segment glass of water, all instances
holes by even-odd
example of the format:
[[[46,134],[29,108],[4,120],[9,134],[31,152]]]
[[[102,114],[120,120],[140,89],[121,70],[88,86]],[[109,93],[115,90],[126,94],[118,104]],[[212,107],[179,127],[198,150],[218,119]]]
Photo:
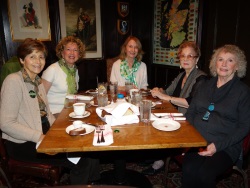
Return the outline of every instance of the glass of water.
[[[118,82],[117,81],[115,82],[110,82],[109,85],[111,99],[111,103],[113,103],[117,94],[118,86]]]

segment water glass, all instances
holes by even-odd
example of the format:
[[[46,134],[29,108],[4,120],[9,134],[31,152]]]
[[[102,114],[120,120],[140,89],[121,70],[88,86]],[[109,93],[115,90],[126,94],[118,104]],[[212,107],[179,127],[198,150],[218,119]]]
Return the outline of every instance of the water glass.
[[[104,107],[108,105],[108,95],[105,93],[100,93],[97,95],[98,107]]]
[[[140,104],[142,97],[141,93],[138,89],[138,91],[135,91],[131,93],[132,95],[131,99],[131,103],[134,104],[134,105],[139,107],[140,105]]]
[[[142,100],[140,103],[140,120],[145,123],[149,123],[150,122],[151,114],[151,109],[152,101],[150,100]]]
[[[127,96],[131,95],[130,94],[130,90],[133,89],[133,83],[129,82],[125,82],[125,91]]]
[[[98,85],[98,94],[102,94],[107,93],[107,85],[109,85],[105,82],[99,82]]]
[[[117,81],[115,82],[110,82],[109,85],[111,100],[113,103],[114,101],[114,100],[117,94],[118,86],[118,82]]]

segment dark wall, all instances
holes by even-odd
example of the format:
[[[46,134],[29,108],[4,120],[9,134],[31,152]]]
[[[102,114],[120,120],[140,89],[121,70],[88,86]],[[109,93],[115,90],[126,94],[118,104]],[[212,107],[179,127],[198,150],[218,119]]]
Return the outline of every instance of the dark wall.
[[[101,4],[101,10],[103,54],[103,58],[99,59],[86,59],[78,63],[80,78],[80,90],[83,90],[96,87],[96,76],[101,81],[106,81],[106,59],[114,57],[118,55],[120,51],[120,47],[128,35],[133,35],[137,37],[141,40],[142,46],[145,53],[143,60],[147,65],[148,71],[148,75],[149,87],[169,85],[173,79],[180,71],[179,67],[174,67],[162,65],[157,65],[152,63],[153,59],[153,52],[154,0],[125,0],[121,2],[129,2],[129,16],[122,18],[117,11],[117,4],[118,0],[100,0]],[[201,67],[205,72],[209,73],[208,65],[212,53],[215,48],[228,43],[236,44],[245,51],[248,61],[250,61],[250,23],[249,8],[250,2],[247,0],[241,0],[237,1],[231,0],[208,0],[200,0],[203,9],[200,10],[199,30],[198,40],[200,44],[202,53],[200,60]],[[1,0],[0,4],[1,12],[0,18],[2,21],[0,24],[0,40],[4,59],[7,60],[16,53],[16,49],[19,43],[11,41],[10,27],[9,25],[7,0]],[[56,45],[61,37],[59,15],[58,0],[48,0],[49,5],[50,21],[52,37],[52,41],[44,42],[48,48],[50,53],[47,59],[47,66],[56,61],[55,50]],[[117,19],[123,19],[129,21],[130,31],[125,35],[121,35],[117,30]],[[248,69],[247,76],[242,80],[250,86],[250,75]],[[0,67],[1,69],[1,60]]]
[[[211,57],[212,53],[214,49],[226,44],[234,44],[238,45],[241,49],[245,51],[245,54],[248,61],[248,68],[250,62],[250,20],[249,11],[250,1],[246,0],[232,1],[234,0],[210,0],[208,1],[204,0],[203,24],[201,46],[202,55],[203,67],[205,71],[209,72],[209,61]],[[250,86],[250,73],[249,67],[247,71],[247,76],[242,79],[246,84]]]

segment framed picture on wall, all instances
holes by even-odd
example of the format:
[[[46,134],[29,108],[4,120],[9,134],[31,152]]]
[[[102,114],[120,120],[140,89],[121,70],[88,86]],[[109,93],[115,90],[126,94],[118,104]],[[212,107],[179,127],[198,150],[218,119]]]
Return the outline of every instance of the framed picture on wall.
[[[155,2],[154,39],[154,53],[153,62],[156,64],[161,64],[175,66],[179,66],[179,61],[177,57],[177,50],[179,46],[182,42],[186,40],[191,41],[196,41],[198,33],[198,20],[199,0],[156,0]]]
[[[102,52],[101,25],[100,4],[100,0],[59,0],[60,16],[61,29],[61,33],[62,37],[69,36],[75,36],[81,39],[85,45],[86,51],[85,58],[102,58]]]
[[[25,39],[26,38],[36,38],[43,41],[50,41],[51,39],[50,22],[49,17],[48,0],[34,0],[30,1],[26,0],[8,0],[8,11],[9,15],[10,27],[12,39],[14,41],[21,41]]]

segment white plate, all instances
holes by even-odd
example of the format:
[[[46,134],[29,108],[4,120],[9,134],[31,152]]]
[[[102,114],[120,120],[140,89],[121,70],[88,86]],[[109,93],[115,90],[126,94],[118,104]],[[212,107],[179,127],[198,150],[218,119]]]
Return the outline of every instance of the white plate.
[[[176,121],[168,119],[160,119],[162,120],[157,120],[152,123],[153,127],[159,130],[166,131],[172,131],[176,130],[180,128],[180,123]]]
[[[86,93],[93,94],[97,94],[99,92],[96,90],[87,90]]]
[[[84,118],[89,116],[90,114],[90,112],[89,111],[85,111],[84,115],[82,116],[76,116],[74,112],[71,112],[69,115],[69,117],[74,118]]]
[[[155,107],[156,105],[156,103],[154,102],[152,102],[151,108]]]
[[[87,124],[82,124],[82,127],[86,129],[86,133],[82,134],[79,135],[85,135],[90,133],[94,131],[95,129],[95,127]],[[75,129],[73,125],[71,125],[66,128],[66,133],[68,133],[68,135],[70,131],[74,129]]]

